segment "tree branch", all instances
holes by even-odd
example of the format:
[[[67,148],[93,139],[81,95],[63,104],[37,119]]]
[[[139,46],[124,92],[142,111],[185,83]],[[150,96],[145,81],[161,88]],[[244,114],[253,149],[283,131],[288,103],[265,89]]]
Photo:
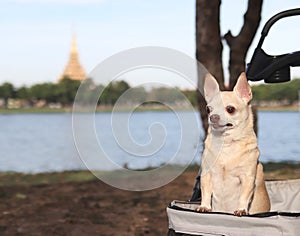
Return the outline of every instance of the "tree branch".
[[[223,39],[224,38],[229,47],[231,47],[231,46],[233,42],[235,37],[234,38],[230,30],[224,35]]]
[[[248,0],[248,8],[245,14],[244,15],[244,23],[242,27],[240,32],[236,38],[237,43],[241,44],[243,46],[245,53],[245,55],[247,51],[250,46],[257,31],[261,18],[261,13],[263,0]]]
[[[248,7],[246,12],[244,15],[244,23],[238,35],[233,37],[230,31],[223,36],[230,49],[230,59],[229,63],[230,79],[230,89],[233,88],[240,73],[245,70],[245,58],[248,50],[250,46],[257,31],[261,18],[261,12],[263,0],[248,0]]]

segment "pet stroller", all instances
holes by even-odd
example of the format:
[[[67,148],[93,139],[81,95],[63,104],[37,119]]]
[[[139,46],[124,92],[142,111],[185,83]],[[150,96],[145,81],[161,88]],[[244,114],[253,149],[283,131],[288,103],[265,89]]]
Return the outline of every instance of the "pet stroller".
[[[300,235],[300,179],[279,181],[266,181],[266,185],[271,203],[271,208],[270,212],[238,217],[230,213],[212,212],[201,213],[194,210],[199,206],[201,200],[200,183],[200,176],[197,176],[192,198],[188,201],[172,201],[167,208],[167,213],[169,221],[169,227],[168,236],[201,235],[232,235],[230,236],[265,235],[279,236],[286,235],[293,236]],[[295,52],[282,55],[272,56],[268,55],[262,50],[261,46],[271,27],[275,22],[282,18],[291,16],[300,15],[300,8],[282,12],[270,18],[263,28],[259,42],[250,62],[247,67],[247,76],[248,80],[255,81],[263,80],[267,83],[272,83],[285,82],[290,80],[290,66],[300,66],[300,51]]]

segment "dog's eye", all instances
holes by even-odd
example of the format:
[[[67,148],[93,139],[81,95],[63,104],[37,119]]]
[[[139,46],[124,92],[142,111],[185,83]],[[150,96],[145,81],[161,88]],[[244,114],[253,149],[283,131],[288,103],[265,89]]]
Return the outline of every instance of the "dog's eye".
[[[210,106],[206,106],[206,110],[207,114],[210,114],[212,112],[212,108]]]
[[[229,114],[233,114],[235,111],[236,110],[235,107],[231,106],[227,106],[226,109],[226,110]]]

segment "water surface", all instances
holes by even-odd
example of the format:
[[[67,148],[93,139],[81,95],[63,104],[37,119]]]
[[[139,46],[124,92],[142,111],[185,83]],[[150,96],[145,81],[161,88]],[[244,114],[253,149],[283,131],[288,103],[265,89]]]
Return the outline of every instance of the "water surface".
[[[6,114],[0,115],[0,171],[14,171],[26,173],[37,173],[42,172],[86,169],[77,152],[72,135],[72,114]],[[161,165],[172,161],[172,157],[176,154],[181,143],[181,125],[174,112],[138,112],[130,116],[129,125],[123,129],[129,130],[130,138],[129,142],[136,142],[136,150],[125,149],[115,138],[111,125],[111,113],[97,113],[95,117],[95,125],[98,136],[99,142],[104,148],[106,152],[119,167],[126,166],[135,169]],[[261,161],[265,162],[272,161],[300,161],[300,112],[259,112],[259,147],[261,151]],[[200,129],[188,121],[196,115],[192,112],[184,112],[180,114],[184,117],[184,127],[189,130],[190,134],[180,152],[180,159],[175,164],[185,164],[190,161],[191,157],[184,154],[196,153],[193,162],[200,163],[201,146],[197,145],[203,136]],[[152,150],[139,149],[152,143],[160,148],[149,154]],[[93,160],[95,169],[105,169],[97,159]],[[155,137],[163,137],[157,140],[164,142],[155,144]],[[135,155],[144,151],[146,155],[141,156]],[[122,136],[118,138],[127,138]]]

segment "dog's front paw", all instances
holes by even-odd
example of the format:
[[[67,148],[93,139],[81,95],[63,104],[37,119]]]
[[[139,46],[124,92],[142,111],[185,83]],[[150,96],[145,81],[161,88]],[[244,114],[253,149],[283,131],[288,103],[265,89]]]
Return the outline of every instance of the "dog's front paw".
[[[213,209],[204,206],[200,206],[195,209],[197,212],[211,212],[212,210]]]
[[[240,209],[235,211],[234,210],[234,215],[237,216],[241,217],[242,216],[248,215],[248,212],[244,209]]]

